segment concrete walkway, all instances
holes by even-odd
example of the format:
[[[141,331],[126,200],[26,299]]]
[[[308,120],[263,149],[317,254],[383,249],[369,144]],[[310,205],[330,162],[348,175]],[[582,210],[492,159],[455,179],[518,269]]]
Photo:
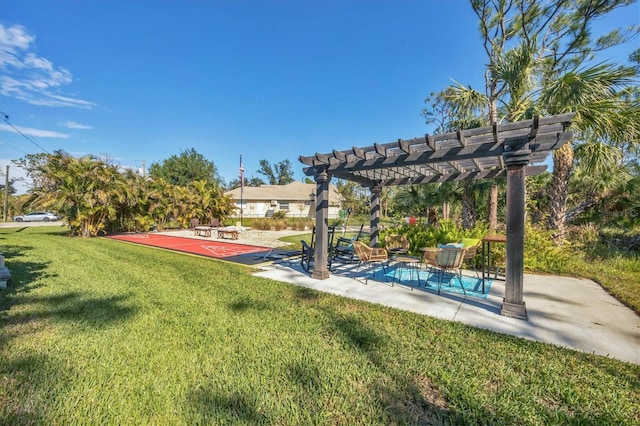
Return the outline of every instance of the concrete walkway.
[[[606,356],[640,365],[640,317],[620,303],[597,284],[590,280],[554,276],[524,275],[524,297],[529,317],[527,321],[500,316],[500,310],[504,293],[504,281],[494,280],[487,299],[474,298],[443,291],[440,295],[417,287],[412,290],[410,286],[381,282],[370,279],[365,286],[363,273],[358,273],[358,280],[353,279],[350,265],[342,266],[326,280],[314,280],[300,267],[299,259],[291,259],[264,266],[256,275],[321,291],[466,324],[477,327],[576,350]]]

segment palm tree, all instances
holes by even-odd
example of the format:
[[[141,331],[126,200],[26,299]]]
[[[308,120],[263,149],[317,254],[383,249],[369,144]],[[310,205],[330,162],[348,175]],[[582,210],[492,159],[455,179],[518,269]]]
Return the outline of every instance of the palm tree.
[[[141,176],[133,170],[127,169],[122,173],[125,184],[120,189],[120,203],[116,206],[117,212],[117,229],[130,231],[134,230],[139,231],[146,231],[150,229],[155,221],[150,212],[150,205],[155,196],[148,177]]]
[[[609,140],[615,143],[636,142],[640,141],[640,127],[635,120],[639,115],[639,106],[624,97],[625,90],[635,83],[635,70],[629,67],[615,67],[610,64],[601,64],[583,69],[574,69],[559,76],[555,79],[545,81],[538,103],[540,108],[551,114],[558,114],[566,112],[575,112],[576,116],[572,125],[577,136],[571,144],[567,144],[553,152],[554,168],[550,192],[551,206],[548,227],[556,231],[556,240],[561,241],[565,233],[567,199],[569,191],[569,184],[575,157],[574,148],[596,137],[603,141]],[[601,166],[591,165],[591,169],[595,172],[603,170]],[[606,157],[598,156],[590,159],[591,162],[598,160],[602,161]]]
[[[617,199],[624,196],[624,190],[628,185],[636,177],[630,164],[626,163],[622,151],[616,147],[595,139],[591,139],[587,142],[577,146],[575,150],[576,165],[571,182],[571,194],[567,214],[567,222],[573,221],[586,212],[597,210],[596,215],[604,219],[611,211],[613,205],[618,205]]]
[[[575,67],[563,74],[557,64],[535,58],[539,54],[529,40],[505,53],[503,57],[495,57],[489,66],[488,95],[483,97],[471,87],[452,86],[444,92],[455,114],[462,115],[465,110],[480,111],[478,102],[486,101],[489,106],[490,120],[516,121],[545,113],[549,115],[573,112],[577,114],[572,123],[576,139],[553,152],[554,168],[550,192],[550,213],[547,227],[556,231],[557,240],[561,241],[564,234],[568,188],[574,162],[574,147],[580,145],[588,134],[617,145],[640,140],[640,114],[637,99],[629,96],[629,91],[636,82],[636,71],[630,67],[616,67],[611,64],[601,64],[580,69]],[[494,227],[496,216],[495,212],[497,187],[491,190],[489,217],[490,228]],[[499,88],[494,80],[502,83]],[[549,69],[552,65],[559,69]]]
[[[590,1],[584,0],[553,2],[473,0],[471,5],[479,20],[481,36],[488,60],[485,76],[486,101],[489,123],[496,123],[502,120],[517,121],[535,114],[555,114],[563,112],[578,112],[575,128],[580,132],[588,128],[599,128],[608,138],[617,133],[616,140],[637,141],[638,113],[631,108],[621,108],[620,96],[629,85],[622,75],[615,76],[615,70],[592,67],[590,72],[574,72],[578,65],[593,60],[595,53],[629,40],[638,32],[637,28],[623,32],[616,29],[597,40],[592,40],[592,22],[616,9],[631,4],[633,0]],[[554,152],[554,177],[551,191],[552,209],[548,226],[557,230],[558,237],[563,234],[568,184],[574,159],[572,147],[568,144]],[[458,85],[452,104],[468,109],[474,107],[474,101],[483,99],[475,90]],[[494,223],[495,187],[491,192],[489,223]],[[604,74],[609,74],[608,84],[584,85],[602,77],[601,83],[608,81]],[[581,81],[579,74],[586,79]]]
[[[195,205],[194,216],[203,219],[214,219],[212,218],[224,219],[229,216],[235,207],[233,201],[230,196],[226,196],[219,186],[209,181],[202,180],[191,183],[190,188],[195,196]]]
[[[42,169],[44,179],[47,183],[46,188],[40,187],[33,190],[33,203],[44,208],[52,208],[60,212],[67,221],[72,231],[78,235],[86,237],[96,236],[106,228],[107,222],[116,218],[115,206],[121,197],[119,189],[123,184],[123,179],[115,166],[108,164],[89,156],[76,159],[66,154],[59,153],[51,156]]]

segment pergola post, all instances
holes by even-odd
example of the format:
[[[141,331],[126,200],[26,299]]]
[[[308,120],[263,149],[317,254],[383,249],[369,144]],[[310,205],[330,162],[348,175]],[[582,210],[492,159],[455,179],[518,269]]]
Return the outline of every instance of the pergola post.
[[[315,224],[315,235],[314,262],[313,271],[311,275],[312,278],[323,280],[329,278],[328,261],[328,214],[329,178],[326,169],[320,169],[314,176],[316,184]]]
[[[507,210],[506,225],[507,229],[506,244],[506,258],[505,295],[501,309],[501,315],[526,320],[528,319],[526,307],[523,297],[524,244],[524,230],[526,185],[525,164],[507,164]]]
[[[371,195],[370,204],[370,247],[378,247],[379,243],[379,229],[380,207],[380,198],[382,187],[377,185],[370,188]]]

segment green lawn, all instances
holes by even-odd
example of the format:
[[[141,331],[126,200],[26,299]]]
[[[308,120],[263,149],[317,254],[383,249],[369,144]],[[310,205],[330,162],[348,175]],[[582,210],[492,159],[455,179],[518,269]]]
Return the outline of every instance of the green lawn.
[[[0,291],[0,424],[345,424],[640,424],[640,366],[502,335],[251,276],[251,270],[242,266],[104,239],[68,238],[57,228],[0,229],[0,245],[13,276],[8,289]]]

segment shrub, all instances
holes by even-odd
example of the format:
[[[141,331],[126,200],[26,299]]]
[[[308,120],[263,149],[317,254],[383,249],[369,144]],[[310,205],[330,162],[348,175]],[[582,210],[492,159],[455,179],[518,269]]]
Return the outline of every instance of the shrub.
[[[434,247],[440,244],[459,241],[463,238],[482,238],[486,233],[486,226],[483,224],[479,224],[474,228],[470,230],[464,230],[458,227],[454,221],[450,220],[442,220],[437,226],[427,225],[421,221],[417,222],[414,226],[405,223],[392,227],[388,228],[380,233],[381,237],[381,241],[384,241],[384,236],[390,234],[400,234],[406,236],[410,242],[410,252],[420,254],[420,247]]]
[[[254,229],[261,230],[270,230],[272,225],[271,220],[272,219],[262,218],[258,218],[253,220],[253,222],[252,226]]]
[[[560,246],[556,245],[552,237],[553,231],[544,230],[530,224],[526,224],[525,229],[524,252],[524,264],[526,269],[533,272],[540,271],[551,273],[575,273],[575,271],[580,269],[579,264],[582,257],[582,253],[576,244],[567,242],[565,245]]]
[[[272,218],[277,220],[280,219],[285,219],[288,212],[288,210],[278,210],[273,213]]]
[[[287,222],[285,219],[263,218],[258,218],[253,220],[253,228],[259,230],[274,230],[278,231],[282,230],[287,229]]]
[[[297,219],[290,222],[290,226],[294,229],[299,231],[308,230],[312,229],[314,222],[311,218],[304,218],[300,219]]]
[[[277,231],[279,231],[287,229],[287,223],[285,219],[273,219],[272,222],[272,228],[276,230]]]

